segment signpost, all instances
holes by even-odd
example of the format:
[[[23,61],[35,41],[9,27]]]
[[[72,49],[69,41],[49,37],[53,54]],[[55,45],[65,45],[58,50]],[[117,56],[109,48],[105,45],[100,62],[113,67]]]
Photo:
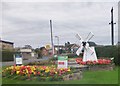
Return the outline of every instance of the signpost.
[[[68,56],[58,56],[58,69],[63,68],[68,68]]]
[[[22,54],[17,54],[19,53],[15,54],[15,61],[16,65],[22,65]]]

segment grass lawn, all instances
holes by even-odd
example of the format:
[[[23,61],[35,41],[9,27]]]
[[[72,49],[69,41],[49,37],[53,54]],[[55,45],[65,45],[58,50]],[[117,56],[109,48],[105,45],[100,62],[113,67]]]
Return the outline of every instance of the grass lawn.
[[[118,68],[117,66],[114,70],[110,71],[104,70],[106,71],[87,71],[83,72],[83,78],[81,80],[77,80],[63,81],[51,81],[47,82],[35,81],[27,81],[13,80],[9,78],[2,78],[2,84],[118,84]],[[120,67],[119,68],[120,70]]]

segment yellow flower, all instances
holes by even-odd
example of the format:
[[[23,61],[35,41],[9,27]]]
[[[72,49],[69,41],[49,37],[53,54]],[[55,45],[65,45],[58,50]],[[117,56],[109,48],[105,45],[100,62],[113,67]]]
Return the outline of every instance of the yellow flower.
[[[63,70],[63,68],[60,68],[60,70]]]
[[[35,73],[33,72],[35,71],[31,70],[32,73]]]
[[[34,75],[36,75],[36,72],[33,72]]]
[[[21,71],[16,71],[16,74],[19,74],[20,72]]]
[[[16,69],[14,70],[18,70],[16,71],[20,70],[20,66],[18,66],[14,68]]]
[[[50,71],[48,69],[44,71],[47,73]]]
[[[9,68],[6,68],[6,70],[9,70]]]
[[[71,69],[66,70],[69,72],[70,70]]]
[[[11,70],[15,67],[12,66],[7,68],[9,69],[10,70]]]
[[[56,72],[55,72],[56,74],[58,73]]]
[[[26,68],[26,72],[28,75],[28,70]]]
[[[34,66],[30,68],[33,70],[37,70],[36,69]]]

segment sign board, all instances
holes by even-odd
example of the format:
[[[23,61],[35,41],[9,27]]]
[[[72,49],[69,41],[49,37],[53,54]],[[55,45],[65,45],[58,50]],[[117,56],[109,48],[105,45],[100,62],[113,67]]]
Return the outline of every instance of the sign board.
[[[22,55],[20,54],[15,54],[15,59],[16,65],[22,65]]]
[[[68,66],[68,56],[58,56],[58,69],[63,68],[67,68]]]
[[[32,51],[31,56],[34,57],[35,57],[35,55]]]

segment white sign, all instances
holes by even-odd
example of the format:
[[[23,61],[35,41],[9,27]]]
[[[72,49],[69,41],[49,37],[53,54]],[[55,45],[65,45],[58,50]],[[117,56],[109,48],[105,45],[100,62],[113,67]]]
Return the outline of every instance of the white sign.
[[[16,58],[16,65],[22,64],[22,58]]]
[[[22,63],[22,55],[20,54],[15,54],[15,57],[16,65],[21,65]]]
[[[58,56],[58,69],[63,68],[68,68],[68,56]]]
[[[32,52],[31,55],[33,57],[36,55]]]

